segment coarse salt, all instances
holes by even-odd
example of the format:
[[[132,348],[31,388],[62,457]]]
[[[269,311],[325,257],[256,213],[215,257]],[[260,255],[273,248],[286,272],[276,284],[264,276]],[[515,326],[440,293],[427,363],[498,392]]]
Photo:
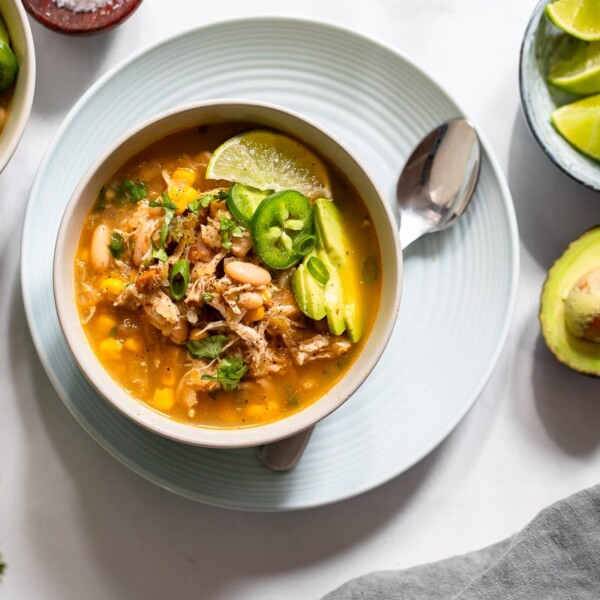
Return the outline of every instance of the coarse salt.
[[[52,0],[59,8],[64,8],[76,12],[92,12],[101,8],[107,5],[111,5],[114,0]]]

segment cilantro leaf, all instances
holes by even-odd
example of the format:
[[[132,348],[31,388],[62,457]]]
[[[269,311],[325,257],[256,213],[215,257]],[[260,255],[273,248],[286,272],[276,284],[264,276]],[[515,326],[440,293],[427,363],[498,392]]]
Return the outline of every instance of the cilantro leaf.
[[[189,204],[187,208],[193,213],[197,213],[201,208],[205,208],[209,206],[216,198],[216,196],[211,194],[204,194],[194,201]]]
[[[168,210],[176,211],[177,207],[169,198],[168,194],[162,193],[163,201],[156,201],[150,200],[148,203],[150,207],[161,207],[165,209],[165,213]]]
[[[145,183],[136,183],[131,180],[123,180],[122,185],[126,195],[132,201],[136,202],[143,199],[147,197],[147,188]]]
[[[243,357],[239,356],[237,357],[227,357],[221,360],[217,368],[216,376],[204,375],[202,376],[202,380],[214,381],[220,383],[223,390],[228,391],[234,390],[238,385],[241,379],[248,370],[248,366],[245,363]]]
[[[162,262],[167,262],[168,260],[168,256],[164,248],[160,247],[155,247],[153,250],[152,254],[152,258],[158,260]]]
[[[159,234],[158,243],[153,240],[151,240],[153,250],[152,257],[160,261],[165,262],[169,259],[165,249],[165,245],[169,232],[169,227],[174,215],[177,206],[171,202],[167,193],[163,193],[162,196],[163,202],[153,201],[149,201],[149,206],[154,207],[162,207],[165,213],[164,222]]]
[[[197,341],[188,341],[186,345],[191,355],[195,358],[207,358],[214,359],[219,357],[228,338],[224,335],[213,335]]]
[[[236,237],[238,238],[243,236],[243,228],[239,225],[224,215],[220,215],[220,225],[219,232],[221,235],[221,243],[224,249],[229,250],[231,249],[232,243],[231,238]]]
[[[147,197],[147,188],[146,183],[142,182],[137,183],[129,179],[116,182],[112,182],[102,188],[101,193],[102,203],[102,209],[108,201],[114,205],[121,206],[127,204],[133,204]]]
[[[202,295],[202,298],[205,303],[208,303],[212,301],[214,297],[215,296],[211,293],[204,292]]]
[[[201,208],[206,208],[214,201],[227,199],[228,193],[222,190],[221,190],[215,194],[205,194],[201,195],[198,199],[190,203],[187,207],[189,211],[193,213],[197,213]]]

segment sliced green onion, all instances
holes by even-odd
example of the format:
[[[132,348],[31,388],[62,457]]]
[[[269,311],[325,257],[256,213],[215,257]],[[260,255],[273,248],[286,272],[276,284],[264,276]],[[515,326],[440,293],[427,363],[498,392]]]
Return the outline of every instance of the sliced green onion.
[[[114,258],[118,259],[122,254],[124,250],[124,240],[121,234],[115,231],[113,231],[110,238],[110,242],[108,246],[109,250]]]
[[[324,285],[329,281],[330,277],[329,271],[324,263],[317,257],[313,255],[308,261],[306,266],[309,272],[315,280]]]
[[[316,237],[311,234],[305,234],[296,238],[294,243],[296,251],[302,256],[306,255],[315,248],[316,244]]]
[[[183,299],[189,283],[190,271],[190,263],[185,259],[180,259],[172,268],[170,276],[170,288],[173,298],[178,301]]]

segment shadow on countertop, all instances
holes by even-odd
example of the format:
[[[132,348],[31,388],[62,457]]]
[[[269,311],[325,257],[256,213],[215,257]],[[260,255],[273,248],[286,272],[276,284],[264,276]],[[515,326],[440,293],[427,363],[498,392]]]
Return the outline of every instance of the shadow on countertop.
[[[516,115],[511,138],[507,177],[513,197],[523,245],[534,259],[546,271],[566,248],[569,243],[589,228],[600,223],[600,193],[593,191],[574,181],[553,165],[538,146],[528,129],[520,108]]]
[[[600,381],[596,378],[575,372],[556,360],[547,347],[541,335],[538,335],[535,351],[535,360],[532,378],[534,388],[536,409],[548,433],[564,452],[574,456],[584,456],[593,452],[600,446]]]
[[[568,177],[549,161],[530,134],[520,109],[513,124],[507,177],[514,201],[523,246],[539,267],[539,288],[534,302],[538,302],[546,272],[571,242],[586,230],[600,223],[600,193],[592,191]],[[534,353],[531,380],[534,394],[535,408],[549,436],[566,454],[582,457],[592,453],[600,446],[600,380],[572,371],[557,360],[546,346],[541,334],[537,316],[538,304],[532,304],[531,318],[522,334],[521,346],[533,348]],[[522,282],[521,288],[530,288],[534,281]],[[528,304],[532,298],[523,298]]]

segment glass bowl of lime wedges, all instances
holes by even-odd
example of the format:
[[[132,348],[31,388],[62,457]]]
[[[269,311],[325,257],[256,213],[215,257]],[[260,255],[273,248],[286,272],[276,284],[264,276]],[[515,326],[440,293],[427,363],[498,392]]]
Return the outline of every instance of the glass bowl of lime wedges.
[[[542,0],[534,10],[523,39],[520,61],[520,90],[523,109],[528,124],[536,140],[550,160],[571,177],[590,188],[600,191],[600,0]]]

